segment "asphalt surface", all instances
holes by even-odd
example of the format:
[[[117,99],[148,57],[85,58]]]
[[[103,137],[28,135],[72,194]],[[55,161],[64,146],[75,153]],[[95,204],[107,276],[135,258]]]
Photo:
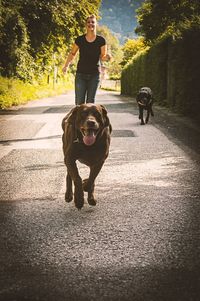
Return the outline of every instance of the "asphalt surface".
[[[74,96],[72,92],[58,97],[34,101],[24,106],[0,112],[0,175],[1,179],[0,194],[0,301],[74,301],[99,300],[170,301],[200,301],[200,180],[200,127],[190,119],[170,113],[165,109],[155,107],[155,116],[148,125],[140,126],[135,101],[130,98],[121,96],[117,93],[98,91],[97,102],[106,105],[113,129],[110,154],[96,181],[96,188],[97,207],[90,207],[86,201],[82,210],[78,212],[73,203],[66,204],[64,200],[66,169],[63,162],[61,135],[61,122],[66,113],[74,105]],[[88,168],[79,164],[80,172],[83,178],[88,174]]]

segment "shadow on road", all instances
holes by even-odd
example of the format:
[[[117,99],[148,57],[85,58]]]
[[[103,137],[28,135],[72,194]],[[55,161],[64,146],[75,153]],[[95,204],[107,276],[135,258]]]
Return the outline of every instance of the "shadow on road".
[[[37,114],[54,113],[62,113],[67,112],[73,108],[73,105],[62,105],[58,106],[53,106],[51,107],[47,106],[29,107],[25,107],[17,109],[0,110],[0,115],[24,115],[28,114],[32,115]]]
[[[168,112],[164,109],[160,110],[155,104],[154,112],[155,110],[155,115],[154,119],[150,122],[165,134],[169,139],[173,140],[175,139],[178,145],[186,151],[189,151],[183,147],[185,146],[199,154],[200,146],[200,129],[199,124],[191,119],[187,118],[187,122],[185,117],[174,114]],[[60,105],[49,107],[50,106],[27,107],[20,108],[18,109],[0,110],[0,115],[24,115],[28,114],[32,115],[37,114],[51,114],[66,113],[73,108],[73,105]],[[114,95],[113,100],[117,103],[109,103],[107,104],[105,100],[105,106],[109,113],[129,113],[134,115],[138,115],[138,110],[137,105],[135,100],[121,95]],[[28,141],[29,139],[23,139],[15,141],[14,140],[3,141],[0,143],[5,143],[21,141]],[[37,138],[34,140],[45,139],[52,139],[57,137],[50,136],[52,137]],[[116,133],[112,133],[114,137],[122,137]],[[125,133],[125,138],[127,135]],[[120,102],[115,101],[119,100]]]
[[[2,277],[0,294],[0,300],[5,301],[15,300],[18,301],[26,300],[31,301],[39,300],[58,301],[68,300],[73,301],[78,301],[94,300],[99,301],[108,300],[113,301],[118,300],[129,301],[133,300],[138,301],[145,300],[158,301],[175,301],[179,300],[184,301],[195,301],[199,300],[199,294],[200,290],[198,286],[199,277],[198,266],[190,268],[174,266],[170,268],[166,266],[164,257],[163,259],[163,268],[154,264],[145,266],[145,259],[142,263],[142,256],[140,266],[136,265],[128,259],[114,265],[108,263],[108,266],[94,265],[92,260],[89,266],[84,261],[78,249],[74,248],[74,256],[69,256],[72,246],[70,240],[67,240],[63,231],[65,224],[67,233],[69,225],[76,229],[81,223],[81,229],[89,217],[88,214],[93,215],[94,211],[84,211],[78,212],[73,206],[67,211],[63,211],[64,207],[60,202],[60,207],[53,208],[50,217],[45,210],[41,210],[47,202],[53,201],[52,206],[54,202],[59,202],[54,198],[31,199],[17,200],[17,207],[3,203],[2,206],[5,206],[4,224],[10,224],[8,233],[4,231],[1,232],[1,237],[6,239],[6,244],[2,246],[1,257],[9,264],[1,266]],[[29,208],[30,202],[34,203],[35,201],[39,201],[35,208],[31,208],[31,215],[33,215],[33,220],[27,220],[28,214],[24,216],[19,206]],[[29,230],[30,224],[35,230],[35,235],[32,239],[29,234]],[[38,217],[42,213],[43,219],[42,224],[37,224]],[[21,226],[18,221],[20,217],[24,222]],[[14,210],[17,214],[15,216],[10,212]],[[137,254],[134,253],[133,259],[137,258]],[[22,203],[27,200],[27,205]],[[110,246],[107,246],[108,253]],[[36,207],[40,207],[38,212]],[[18,226],[16,229],[16,221]],[[78,231],[76,235],[80,235]]]
[[[46,106],[30,107],[25,107],[18,109],[0,110],[0,115],[24,115],[28,114],[32,115],[37,114],[47,114],[64,113],[69,111],[75,106],[71,105],[61,105],[57,106],[53,106],[51,107]],[[123,111],[123,112],[127,112],[132,113],[133,104],[124,102],[125,103],[107,104],[105,105],[108,111],[108,112],[112,113],[115,112],[115,113],[119,112],[119,113]]]

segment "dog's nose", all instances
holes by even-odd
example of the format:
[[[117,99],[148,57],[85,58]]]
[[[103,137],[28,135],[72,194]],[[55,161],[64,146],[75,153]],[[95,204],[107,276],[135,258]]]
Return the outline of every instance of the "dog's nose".
[[[87,120],[87,126],[90,127],[94,127],[95,125],[95,121],[93,120]]]

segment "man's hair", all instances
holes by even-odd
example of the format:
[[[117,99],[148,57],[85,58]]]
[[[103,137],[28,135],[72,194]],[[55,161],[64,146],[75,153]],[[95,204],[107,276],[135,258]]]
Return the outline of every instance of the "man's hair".
[[[89,15],[86,19],[86,21],[87,23],[88,19],[93,18],[97,20],[96,15],[94,14]]]

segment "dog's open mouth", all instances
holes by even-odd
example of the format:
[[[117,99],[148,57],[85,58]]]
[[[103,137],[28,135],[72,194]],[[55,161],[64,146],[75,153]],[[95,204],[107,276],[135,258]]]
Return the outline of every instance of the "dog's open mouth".
[[[94,144],[96,140],[96,135],[97,137],[98,130],[93,128],[83,129],[82,127],[81,132],[83,136],[83,140],[84,144],[89,146]]]

